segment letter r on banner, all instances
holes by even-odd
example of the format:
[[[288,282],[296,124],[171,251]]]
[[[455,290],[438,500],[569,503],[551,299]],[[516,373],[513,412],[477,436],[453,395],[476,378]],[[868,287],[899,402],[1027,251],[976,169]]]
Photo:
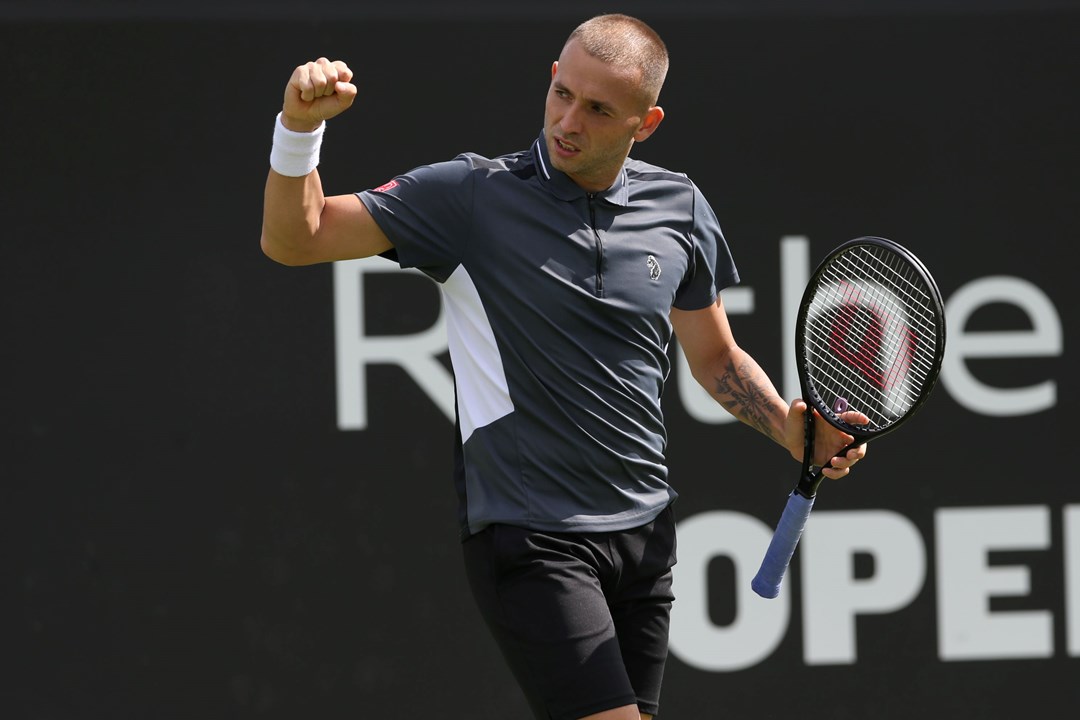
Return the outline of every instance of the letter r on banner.
[[[422,332],[410,335],[368,336],[365,328],[364,278],[367,273],[413,273],[424,276],[416,270],[405,270],[383,258],[374,257],[333,263],[336,371],[337,387],[337,423],[340,430],[364,430],[368,425],[367,365],[391,364],[400,366],[435,403],[450,420],[454,420],[454,383],[452,374],[442,365],[438,357],[447,351],[445,316],[441,302],[438,317],[432,326]]]

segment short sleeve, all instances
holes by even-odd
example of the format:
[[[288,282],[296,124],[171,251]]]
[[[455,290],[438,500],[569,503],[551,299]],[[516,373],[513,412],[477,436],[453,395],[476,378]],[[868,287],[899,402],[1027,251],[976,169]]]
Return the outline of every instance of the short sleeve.
[[[460,263],[465,251],[470,233],[473,186],[473,165],[470,155],[460,155],[452,160],[418,167],[376,188],[357,192],[359,197],[395,248],[383,255],[398,262],[403,268],[417,268],[439,282],[445,281]]]
[[[693,200],[691,238],[693,255],[688,273],[676,294],[674,307],[684,310],[694,310],[703,308],[714,303],[720,291],[725,288],[739,283],[740,278],[731,253],[714,211],[698,187],[693,185]]]

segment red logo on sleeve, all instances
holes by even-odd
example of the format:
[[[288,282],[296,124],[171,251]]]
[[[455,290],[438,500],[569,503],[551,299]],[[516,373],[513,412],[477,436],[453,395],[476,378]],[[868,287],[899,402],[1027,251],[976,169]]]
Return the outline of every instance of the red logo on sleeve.
[[[374,189],[374,192],[383,192],[388,191],[398,186],[398,182],[395,180],[390,180],[390,181]]]

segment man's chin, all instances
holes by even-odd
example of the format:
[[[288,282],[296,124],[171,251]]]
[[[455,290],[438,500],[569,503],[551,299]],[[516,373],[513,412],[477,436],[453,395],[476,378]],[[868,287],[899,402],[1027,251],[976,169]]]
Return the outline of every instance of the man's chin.
[[[570,174],[572,171],[572,163],[568,163],[562,158],[551,156],[551,164],[554,169],[566,174]]]
[[[575,152],[567,154],[567,150],[560,145],[556,141],[552,140],[548,142],[548,154],[552,164],[555,168],[566,171],[563,168],[575,165],[578,158],[581,154],[581,150],[576,150]]]

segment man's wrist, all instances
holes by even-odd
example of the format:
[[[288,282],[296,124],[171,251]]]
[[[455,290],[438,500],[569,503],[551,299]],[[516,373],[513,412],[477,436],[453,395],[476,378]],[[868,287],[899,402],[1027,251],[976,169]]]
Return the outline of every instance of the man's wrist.
[[[280,122],[284,128],[292,132],[303,133],[310,133],[325,125],[324,120],[314,124],[308,121],[298,120],[288,116],[281,112],[278,117]]]
[[[319,163],[322,139],[325,129],[325,121],[309,131],[296,131],[285,126],[283,114],[279,113],[276,119],[270,161],[271,168],[280,175],[291,177],[302,177],[311,173]]]

